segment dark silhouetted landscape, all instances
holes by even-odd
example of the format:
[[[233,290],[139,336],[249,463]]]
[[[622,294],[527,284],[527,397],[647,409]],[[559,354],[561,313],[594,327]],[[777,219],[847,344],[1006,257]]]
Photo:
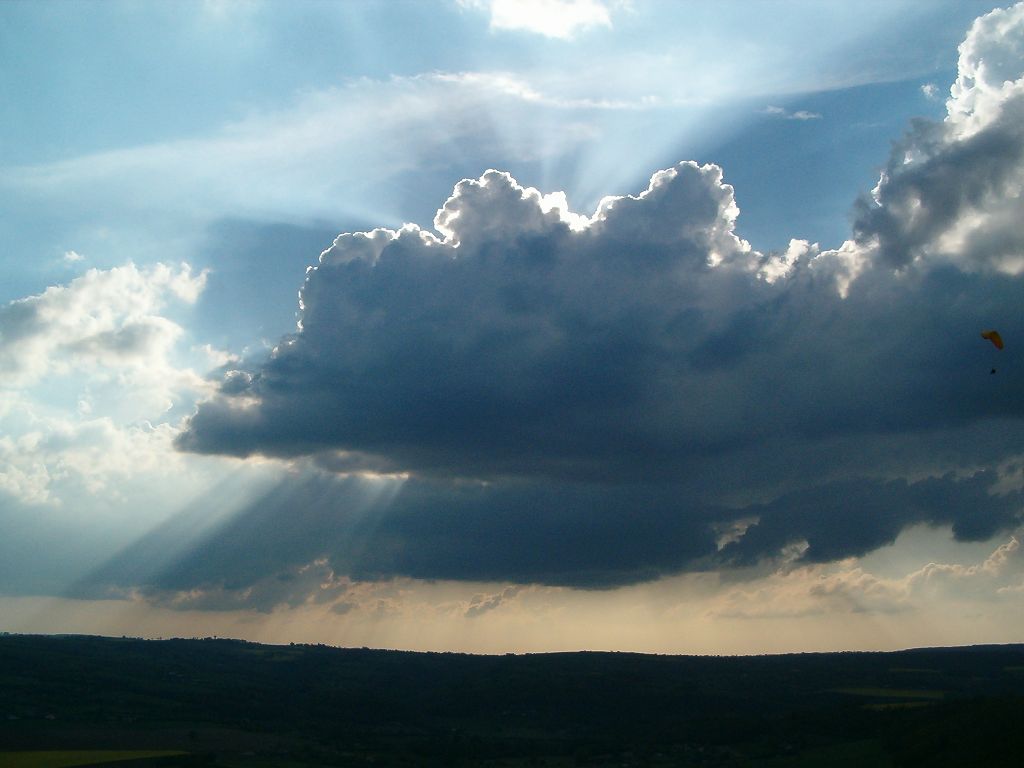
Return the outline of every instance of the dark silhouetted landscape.
[[[767,768],[810,766],[1019,766],[1024,749],[1024,645],[736,657],[663,656],[594,652],[492,656],[338,648],[319,645],[272,646],[227,639],[148,640],[104,637],[4,635],[0,637],[0,765],[29,765],[29,751],[168,753],[117,762],[121,766],[219,766],[223,768],[380,765],[393,766],[737,766]]]

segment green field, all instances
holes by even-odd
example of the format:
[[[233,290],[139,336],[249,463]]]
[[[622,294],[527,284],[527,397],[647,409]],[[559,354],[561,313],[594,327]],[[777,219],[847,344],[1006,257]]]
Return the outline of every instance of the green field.
[[[6,768],[69,768],[73,766],[95,765],[133,760],[174,756],[186,754],[180,751],[138,751],[88,750],[73,750],[69,751],[34,751],[0,752],[0,763]]]

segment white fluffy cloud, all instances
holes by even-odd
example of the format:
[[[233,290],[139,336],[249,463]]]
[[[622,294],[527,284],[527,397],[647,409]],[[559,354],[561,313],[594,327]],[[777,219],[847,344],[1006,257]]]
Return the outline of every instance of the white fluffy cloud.
[[[1024,171],[1024,3],[1004,10],[997,10],[976,20],[960,48],[958,76],[947,102],[947,116],[942,124],[918,122],[894,151],[870,200],[862,201],[855,227],[857,244],[874,259],[901,268],[918,261],[948,261],[965,270],[996,271],[1014,276],[1024,272],[1024,237],[1019,218]]]
[[[177,459],[169,451],[174,429],[167,421],[167,411],[177,404],[187,406],[208,386],[201,376],[178,361],[176,348],[185,331],[164,313],[171,301],[194,303],[205,285],[205,273],[194,275],[188,265],[139,268],[131,264],[107,270],[92,269],[67,284],[0,306],[0,424],[4,433],[0,441],[0,489],[26,503],[60,502],[53,487],[76,488],[88,494],[106,493],[116,497],[111,481],[122,481]]]
[[[0,387],[26,387],[46,376],[66,374],[74,370],[108,368],[143,368],[166,359],[169,350],[182,333],[181,327],[158,313],[171,297],[190,303],[195,301],[205,284],[205,274],[193,275],[187,264],[176,268],[161,264],[142,269],[129,265],[108,270],[90,270],[67,285],[51,287],[41,294],[14,301],[0,308]]]
[[[947,122],[954,128],[954,136],[959,139],[968,138],[996,121],[1006,111],[1008,103],[1017,101],[1024,90],[1024,4],[1019,4],[1005,9],[997,9],[977,19],[959,48],[958,76],[950,91]]]

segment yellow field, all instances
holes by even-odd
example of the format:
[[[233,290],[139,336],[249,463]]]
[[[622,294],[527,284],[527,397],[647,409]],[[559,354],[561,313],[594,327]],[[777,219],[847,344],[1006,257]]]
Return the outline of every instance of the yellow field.
[[[0,752],[0,764],[5,768],[66,768],[103,763],[112,763],[128,760],[188,754],[180,751],[153,751],[78,750],[74,751],[46,751]]]

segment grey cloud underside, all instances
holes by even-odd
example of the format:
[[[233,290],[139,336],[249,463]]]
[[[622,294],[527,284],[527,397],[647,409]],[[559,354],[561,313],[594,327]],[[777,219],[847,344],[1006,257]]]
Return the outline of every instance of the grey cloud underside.
[[[161,564],[155,571],[151,548],[158,548],[169,532],[154,533],[151,543],[141,542],[88,581],[93,584],[115,582],[145,584],[159,590],[174,591],[223,586],[237,590],[261,583],[264,577],[290,573],[306,564],[325,557],[334,573],[362,580],[404,576],[429,579],[500,580],[601,587],[650,579],[714,551],[714,542],[703,510],[690,508],[667,488],[629,486],[609,490],[588,485],[482,484],[409,480],[394,496],[374,497],[371,481],[315,475],[306,479],[286,481],[247,508],[178,560]]]
[[[993,479],[982,471],[968,478],[957,479],[951,475],[909,483],[903,480],[865,482],[861,481],[839,481],[785,495],[767,504],[751,506],[744,511],[758,520],[738,541],[726,545],[722,551],[722,559],[738,563],[752,564],[796,541],[806,541],[807,547],[801,558],[804,562],[828,562],[852,556],[862,556],[883,545],[891,544],[907,524],[950,525],[958,540],[987,540],[997,533],[1019,525],[1022,498],[1019,491],[997,497],[988,493]]]
[[[644,581],[679,572],[754,564],[796,541],[807,541],[805,561],[818,562],[859,555],[892,541],[907,524],[951,525],[962,539],[986,538],[1019,522],[1020,492],[992,498],[987,494],[991,479],[983,474],[960,479],[950,476],[919,481],[839,481],[781,497],[770,503],[730,509],[697,503],[674,486],[648,484],[601,487],[588,483],[460,483],[408,480],[394,493],[383,493],[371,480],[314,475],[286,480],[188,548],[174,554],[173,540],[191,532],[205,513],[200,506],[137,543],[77,586],[75,594],[96,596],[112,585],[139,586],[152,598],[173,603],[181,593],[196,593],[183,607],[222,608],[237,604],[241,592],[246,606],[268,611],[280,603],[300,604],[319,591],[325,572],[354,581],[402,577],[548,584],[599,589]],[[753,515],[757,520],[740,540],[718,549],[716,532]]]

